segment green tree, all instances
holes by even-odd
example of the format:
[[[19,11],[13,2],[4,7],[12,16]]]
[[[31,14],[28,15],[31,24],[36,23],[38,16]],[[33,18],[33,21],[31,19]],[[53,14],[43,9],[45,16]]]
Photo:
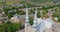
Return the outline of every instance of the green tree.
[[[19,15],[25,15],[27,13],[23,11],[21,11],[20,10]]]
[[[31,16],[29,19],[29,22],[32,26],[33,24],[33,18]]]
[[[37,17],[40,18],[41,17],[40,12],[39,10],[37,13]]]

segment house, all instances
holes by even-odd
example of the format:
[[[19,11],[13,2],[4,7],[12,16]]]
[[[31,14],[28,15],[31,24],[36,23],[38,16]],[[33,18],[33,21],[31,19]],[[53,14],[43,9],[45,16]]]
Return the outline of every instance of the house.
[[[23,4],[17,3],[11,5],[12,7],[15,6],[20,7],[18,6],[23,6]]]
[[[8,18],[6,17],[1,16],[1,13],[0,16],[0,24],[5,23],[3,22],[7,22]]]
[[[25,21],[25,20],[24,16],[16,15],[15,15],[11,18],[11,22],[15,23],[13,22],[18,23],[16,22],[24,23]]]

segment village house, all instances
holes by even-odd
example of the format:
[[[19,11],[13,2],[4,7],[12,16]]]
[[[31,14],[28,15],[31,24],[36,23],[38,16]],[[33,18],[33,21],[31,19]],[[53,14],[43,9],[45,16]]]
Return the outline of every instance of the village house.
[[[25,17],[23,16],[17,15],[13,15],[15,16],[11,17],[11,22],[13,22],[18,23],[16,22],[24,23],[25,21]]]

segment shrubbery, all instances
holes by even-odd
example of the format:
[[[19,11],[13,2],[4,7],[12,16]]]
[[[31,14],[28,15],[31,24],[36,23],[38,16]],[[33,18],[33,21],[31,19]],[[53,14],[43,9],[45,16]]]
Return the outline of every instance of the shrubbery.
[[[31,17],[29,18],[29,22],[32,26],[33,24],[33,20],[35,20]]]
[[[40,18],[41,16],[40,11],[37,12],[37,17]]]
[[[58,18],[58,22],[60,22],[60,14],[55,12],[53,15],[53,16]]]
[[[22,27],[22,24],[20,23],[13,23],[9,21],[1,25],[0,26],[0,32],[15,32]]]

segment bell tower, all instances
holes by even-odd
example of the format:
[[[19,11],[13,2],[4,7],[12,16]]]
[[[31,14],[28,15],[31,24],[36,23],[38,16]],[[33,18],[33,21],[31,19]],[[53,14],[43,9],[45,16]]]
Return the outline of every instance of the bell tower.
[[[26,15],[25,26],[25,32],[37,32],[36,28],[37,24],[37,9],[35,9],[35,13],[33,23],[32,27],[29,22],[28,10],[28,8],[26,8]]]

